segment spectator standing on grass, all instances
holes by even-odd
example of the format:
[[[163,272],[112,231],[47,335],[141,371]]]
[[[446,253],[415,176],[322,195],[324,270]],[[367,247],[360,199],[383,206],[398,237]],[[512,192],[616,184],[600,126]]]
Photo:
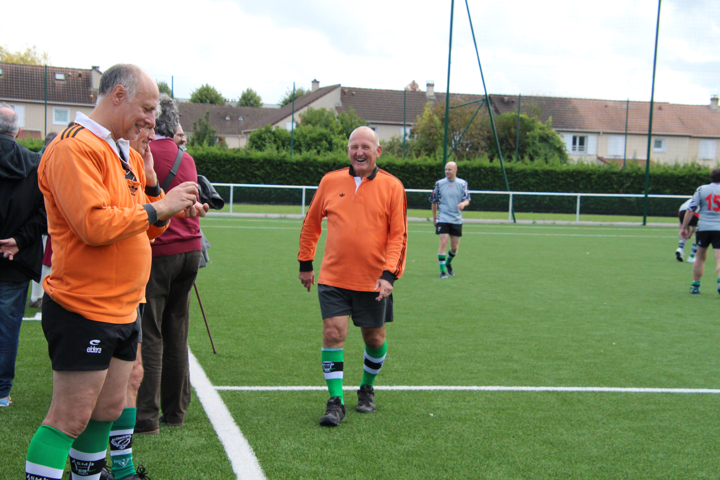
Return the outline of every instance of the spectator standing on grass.
[[[470,202],[468,183],[464,180],[457,177],[457,164],[449,161],[445,166],[446,177],[436,182],[429,200],[432,205],[433,224],[439,239],[438,259],[440,268],[440,278],[447,278],[454,275],[452,262],[457,254],[462,233],[462,226],[463,222],[462,211]],[[447,249],[448,238],[450,242],[450,250]]]
[[[684,258],[684,247],[687,240],[682,237],[682,227],[685,215],[685,214],[690,208],[691,199],[689,199],[682,204],[679,210],[678,215],[680,226],[680,237],[679,246],[676,251],[676,258],[679,262],[683,262]],[[699,214],[693,211],[693,214],[688,225],[690,229],[690,239],[695,232],[698,222]],[[693,243],[692,246],[691,254],[687,261],[689,263],[695,263],[697,250],[697,243]]]
[[[40,281],[42,254],[42,235],[48,231],[42,193],[38,187],[38,167],[40,160],[40,154],[28,150],[15,141],[20,132],[17,113],[8,105],[3,103],[0,107],[0,253],[0,348],[0,407],[7,407],[11,404],[10,391],[13,384],[20,332],[30,280]]]
[[[199,269],[202,248],[199,218],[173,219],[166,232],[152,243],[152,267],[146,291],[147,303],[143,313],[143,353],[144,377],[138,393],[136,433],[159,434],[159,421],[175,427],[182,426],[191,398],[188,345],[190,295]],[[189,154],[179,149],[173,139],[179,124],[179,113],[175,102],[167,94],[161,94],[159,102],[160,112],[155,125],[156,140],[149,145],[159,182],[170,192],[184,182],[197,180],[197,172],[194,160]],[[167,185],[171,170],[176,172]]]
[[[66,129],[48,147],[38,169],[39,186],[44,196],[54,256],[53,271],[43,282],[42,326],[46,337],[53,370],[53,395],[48,413],[30,442],[25,465],[27,479],[60,480],[69,454],[73,480],[87,477],[98,478],[104,466],[111,425],[120,416],[126,405],[127,386],[136,356],[138,306],[143,299],[152,261],[149,240],[163,232],[170,216],[180,214],[189,216],[204,215],[206,211],[197,201],[198,185],[190,181],[163,196],[151,164],[144,165],[143,159],[129,148],[128,140],[135,140],[143,128],[153,128],[159,93],[155,81],[135,65],[114,65],[101,76],[97,104],[88,117],[78,112],[73,126]]]
[[[690,290],[690,294],[699,294],[708,249],[712,245],[716,262],[716,270],[718,285],[718,293],[720,293],[720,167],[711,171],[710,175],[711,183],[699,187],[691,199],[688,209],[685,214],[681,230],[681,237],[686,240],[691,237],[691,229],[690,224],[695,212],[699,214],[696,236],[697,250],[696,260],[693,266],[693,282]]]
[[[354,325],[360,327],[365,346],[363,379],[358,394],[357,413],[371,413],[375,411],[374,390],[373,385],[386,357],[387,348],[385,323],[393,321],[393,284],[403,273],[406,259],[407,237],[407,203],[403,185],[398,179],[376,166],[376,162],[382,151],[377,134],[369,127],[359,127],[351,133],[348,144],[348,153],[351,166],[328,173],[323,177],[310,205],[302,227],[298,259],[300,263],[299,279],[308,292],[316,281],[312,265],[322,228],[323,218],[327,218],[327,239],[318,281],[318,294],[323,322],[322,367],[330,395],[325,412],[320,421],[322,426],[336,426],[345,419],[346,411],[342,387],[344,374],[344,359],[343,350],[351,315]]]

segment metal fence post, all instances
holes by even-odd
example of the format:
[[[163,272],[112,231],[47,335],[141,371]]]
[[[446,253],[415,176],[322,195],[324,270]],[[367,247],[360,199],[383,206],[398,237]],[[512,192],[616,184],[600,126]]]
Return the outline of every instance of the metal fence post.
[[[302,189],[302,201],[301,214],[304,215],[305,211],[306,190],[306,189],[304,186]]]
[[[508,219],[509,221],[513,221],[513,210],[514,212],[513,203],[513,195],[511,192],[509,195],[509,206]]]
[[[576,222],[579,223],[580,219],[581,198],[581,196],[579,193],[577,197],[576,216]]]
[[[233,208],[233,185],[230,185],[230,197],[229,213],[232,214]]]

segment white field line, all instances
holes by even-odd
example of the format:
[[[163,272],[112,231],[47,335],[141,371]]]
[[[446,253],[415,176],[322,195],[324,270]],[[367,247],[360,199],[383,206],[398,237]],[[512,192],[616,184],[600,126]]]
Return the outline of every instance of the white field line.
[[[497,392],[511,391],[516,392],[596,392],[619,393],[662,393],[685,394],[720,394],[720,389],[659,388],[647,388],[595,387],[546,387],[512,386],[375,386],[375,390],[394,391],[474,391]],[[327,386],[216,386],[215,389],[219,391],[260,391],[264,392],[299,391],[322,391],[327,390]],[[359,386],[344,386],[343,391],[352,391],[357,390]]]
[[[266,478],[258,461],[251,447],[238,427],[216,389],[211,383],[194,355],[189,351],[190,376],[191,382],[204,409],[225,450],[238,480],[262,480]]]

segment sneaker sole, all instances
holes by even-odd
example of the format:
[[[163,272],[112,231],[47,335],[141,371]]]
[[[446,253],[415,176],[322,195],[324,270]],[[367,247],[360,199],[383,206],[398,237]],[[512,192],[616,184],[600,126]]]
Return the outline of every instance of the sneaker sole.
[[[336,427],[345,420],[344,419],[343,417],[339,422],[337,422],[332,418],[326,417],[322,417],[320,421],[320,425],[322,426],[329,427]]]
[[[361,413],[374,413],[376,409],[374,408],[371,409],[369,408],[357,406],[356,408],[356,412]]]

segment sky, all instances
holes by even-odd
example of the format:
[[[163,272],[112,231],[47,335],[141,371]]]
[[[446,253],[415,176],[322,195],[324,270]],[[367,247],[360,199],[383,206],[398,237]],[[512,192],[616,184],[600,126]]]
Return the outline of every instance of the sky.
[[[362,2],[343,0],[176,0],[172,3],[153,0],[121,4],[82,0],[67,3],[31,0],[2,6],[5,20],[0,28],[0,45],[14,51],[33,46],[49,55],[51,66],[86,68],[96,65],[103,71],[115,63],[136,63],[157,80],[173,85],[176,98],[187,98],[202,84],[210,84],[230,100],[236,100],[246,88],[253,88],[266,104],[276,104],[292,87],[310,89],[312,80],[317,79],[321,87],[336,84],[359,88],[401,90],[415,80],[423,91],[430,80],[438,93],[448,90],[448,58],[450,54],[450,92],[483,94],[483,75],[488,94],[537,95],[618,100],[649,101],[652,93],[653,64],[658,0],[547,0],[541,3],[524,0],[483,1],[455,0],[451,50],[450,45],[451,0],[366,0]],[[661,0],[654,101],[688,104],[708,104],[712,95],[720,94],[720,3],[716,0]]]

